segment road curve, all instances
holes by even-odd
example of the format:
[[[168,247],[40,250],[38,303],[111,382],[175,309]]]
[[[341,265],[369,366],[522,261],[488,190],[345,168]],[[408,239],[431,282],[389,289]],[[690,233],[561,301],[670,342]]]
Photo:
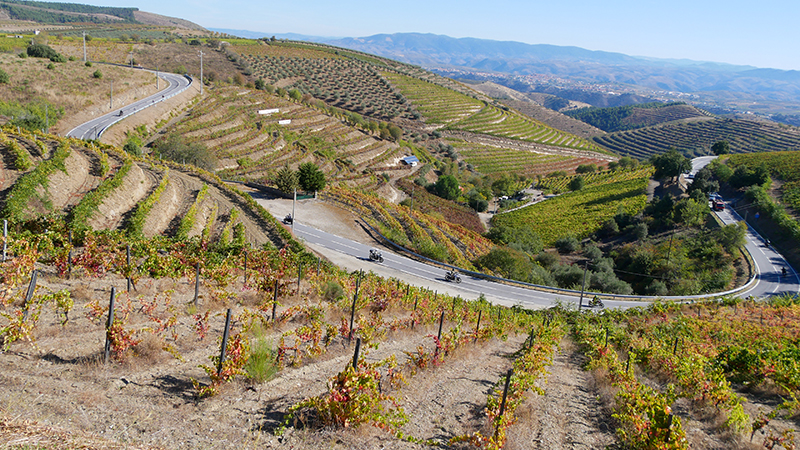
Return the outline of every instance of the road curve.
[[[86,140],[99,139],[105,130],[113,124],[146,108],[168,99],[182,92],[191,85],[192,80],[186,76],[165,72],[158,72],[158,76],[168,82],[169,86],[156,94],[114,110],[104,115],[76,127],[66,134],[67,136]],[[131,69],[134,70],[145,70],[147,69]],[[155,71],[147,70],[149,72],[156,73]]]

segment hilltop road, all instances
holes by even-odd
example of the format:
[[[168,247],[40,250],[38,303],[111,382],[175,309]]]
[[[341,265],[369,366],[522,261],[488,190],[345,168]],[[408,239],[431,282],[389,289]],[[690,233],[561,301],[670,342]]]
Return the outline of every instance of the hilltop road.
[[[158,72],[158,76],[166,80],[170,84],[167,88],[153,95],[125,106],[119,109],[116,109],[109,113],[78,126],[69,132],[67,136],[85,140],[98,139],[107,128],[129,116],[178,94],[188,88],[191,84],[192,80],[186,76],[165,72]]]

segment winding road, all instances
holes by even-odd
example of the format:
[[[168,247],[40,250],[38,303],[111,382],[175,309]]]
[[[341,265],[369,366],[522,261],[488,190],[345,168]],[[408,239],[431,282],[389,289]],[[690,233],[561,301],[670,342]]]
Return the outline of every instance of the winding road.
[[[86,140],[99,139],[105,130],[112,125],[146,108],[168,99],[182,92],[190,86],[192,82],[191,78],[185,76],[167,72],[158,72],[158,76],[168,82],[169,86],[156,94],[127,105],[76,127],[66,134],[67,136]],[[148,69],[131,69],[134,70],[146,70]],[[155,73],[157,72],[148,70],[149,72]]]
[[[296,220],[293,230],[296,236],[342,266],[374,271],[385,276],[396,277],[410,283],[430,289],[470,298],[483,294],[490,300],[503,303],[520,304],[529,308],[546,308],[558,302],[578,304],[581,292],[550,288],[542,290],[462,274],[463,283],[457,285],[444,280],[445,269],[435,265],[421,262],[396,253],[384,251],[385,263],[378,264],[367,259],[370,246],[304,225]],[[774,295],[800,294],[800,277],[780,254],[749,226],[746,248],[752,256],[755,267],[756,277],[743,288],[734,294],[743,297],[765,298]],[[141,110],[180,93],[191,85],[191,78],[161,71],[158,75],[168,81],[169,85],[165,90],[81,125],[70,131],[67,136],[83,139],[97,139],[111,125]],[[655,297],[629,296],[602,294],[606,307],[628,308],[648,305]],[[731,209],[727,207],[724,211],[715,212],[723,223],[730,224],[743,220]],[[710,163],[713,157],[701,157],[693,160],[692,174]],[[707,295],[661,297],[666,300],[688,301],[708,297]],[[584,299],[590,298],[597,293],[585,292]],[[262,199],[255,199],[264,206],[269,206]],[[782,274],[784,267],[787,272],[786,277]]]
[[[351,270],[371,270],[381,275],[400,279],[412,284],[452,295],[459,295],[466,298],[474,298],[483,293],[491,301],[508,304],[520,304],[528,308],[545,308],[559,302],[578,306],[580,292],[550,288],[541,290],[510,283],[503,283],[462,274],[463,283],[457,285],[444,279],[445,269],[439,266],[418,261],[398,253],[383,251],[384,263],[380,264],[370,261],[367,257],[370,246],[302,224],[302,214],[298,214],[301,220],[296,221],[293,230],[295,236],[336,263]],[[751,254],[755,267],[756,276],[743,288],[730,293],[742,297],[766,298],[773,295],[800,294],[800,277],[780,254],[752,229],[748,226],[746,249]],[[606,308],[627,308],[647,305],[658,297],[597,294],[602,296]],[[743,220],[730,207],[714,213],[724,224],[731,224]],[[668,296],[661,299],[675,301],[690,301],[709,297],[709,295],[690,296]],[[710,162],[712,158],[703,158],[695,163],[694,172]],[[585,292],[583,307],[596,292]],[[268,203],[256,198],[263,206],[268,207]],[[783,267],[788,271],[786,276],[782,275]]]

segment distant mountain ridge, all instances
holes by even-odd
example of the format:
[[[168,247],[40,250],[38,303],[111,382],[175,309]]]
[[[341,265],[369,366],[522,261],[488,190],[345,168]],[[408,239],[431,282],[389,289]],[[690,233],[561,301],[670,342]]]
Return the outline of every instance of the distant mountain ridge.
[[[757,99],[800,102],[800,71],[789,71],[700,61],[660,59],[625,55],[620,53],[587,50],[582,48],[539,44],[534,45],[510,41],[498,41],[470,38],[456,38],[440,35],[417,33],[397,33],[358,38],[348,38],[326,41],[330,44],[371,53],[430,68],[466,68],[520,75],[543,74],[581,79],[592,82],[630,84],[658,90],[692,93],[719,93],[725,91],[753,96]]]
[[[800,103],[800,71],[790,71],[750,66],[683,59],[662,59],[586,49],[578,47],[490,40],[474,38],[460,38],[424,33],[396,33],[354,38],[329,38],[292,34],[274,34],[278,38],[319,42],[373,54],[432,69],[460,69],[516,75],[542,74],[595,83],[616,83],[638,86],[658,91],[704,95],[722,101],[746,99],[751,102],[781,102]],[[265,37],[273,34],[240,30],[212,29],[243,37]]]

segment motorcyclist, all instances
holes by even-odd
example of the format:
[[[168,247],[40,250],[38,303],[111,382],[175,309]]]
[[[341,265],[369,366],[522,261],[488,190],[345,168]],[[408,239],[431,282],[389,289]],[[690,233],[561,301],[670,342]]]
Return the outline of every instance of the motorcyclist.
[[[370,249],[370,258],[374,260],[376,260],[381,259],[382,255],[381,254],[378,250],[373,248],[374,249]]]
[[[284,217],[284,223],[285,223],[289,224],[293,222],[293,218],[291,214],[289,214]]]

